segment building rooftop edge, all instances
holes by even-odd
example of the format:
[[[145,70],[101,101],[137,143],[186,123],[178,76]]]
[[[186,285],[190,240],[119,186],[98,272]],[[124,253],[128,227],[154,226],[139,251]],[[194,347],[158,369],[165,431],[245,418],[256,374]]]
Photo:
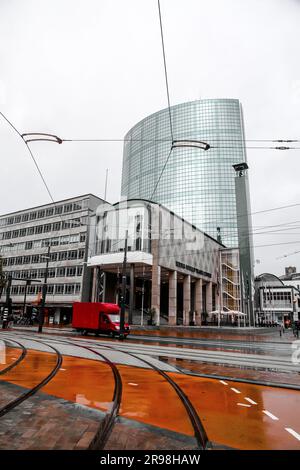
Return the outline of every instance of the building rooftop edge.
[[[55,201],[54,203],[52,202],[36,206],[34,206],[26,208],[11,212],[3,214],[0,214],[0,219],[8,216],[17,214],[21,212],[32,210],[44,207],[58,204],[64,202],[80,198],[83,198],[88,196],[92,196],[104,202],[108,202],[103,199],[91,193],[87,193],[85,194],[71,197]]]

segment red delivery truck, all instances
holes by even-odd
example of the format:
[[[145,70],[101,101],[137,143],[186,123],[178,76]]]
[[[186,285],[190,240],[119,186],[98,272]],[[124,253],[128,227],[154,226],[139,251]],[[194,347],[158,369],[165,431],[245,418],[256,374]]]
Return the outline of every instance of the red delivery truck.
[[[109,335],[113,337],[119,335],[120,331],[120,308],[117,304],[96,302],[75,302],[73,305],[73,310],[72,325],[76,330],[85,334],[92,332],[98,335],[100,333]],[[125,337],[130,333],[129,326],[126,322],[124,328],[124,335]]]

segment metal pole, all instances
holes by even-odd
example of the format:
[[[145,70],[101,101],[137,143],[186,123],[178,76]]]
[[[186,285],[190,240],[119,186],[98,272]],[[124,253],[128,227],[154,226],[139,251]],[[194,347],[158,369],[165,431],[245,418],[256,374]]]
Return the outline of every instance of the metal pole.
[[[38,333],[41,333],[43,328],[44,321],[45,303],[46,302],[47,286],[48,270],[50,255],[50,244],[48,247],[47,256],[46,267],[44,281],[42,288],[42,300],[40,308]]]
[[[145,282],[143,277],[142,292],[142,298],[141,315],[141,326],[143,326],[144,316],[144,286]]]
[[[126,273],[127,253],[128,234],[128,230],[126,230],[125,235],[125,240],[124,255],[122,273],[122,291],[121,302],[120,323],[120,330],[119,337],[120,339],[124,337],[124,333],[125,313],[126,291]]]
[[[107,194],[107,190],[108,174],[108,169],[106,169],[106,174],[105,185],[104,200],[106,201]]]
[[[31,284],[31,283],[32,282],[27,280],[25,286],[24,298],[23,307],[23,318],[25,315],[26,304],[27,290],[27,286]]]

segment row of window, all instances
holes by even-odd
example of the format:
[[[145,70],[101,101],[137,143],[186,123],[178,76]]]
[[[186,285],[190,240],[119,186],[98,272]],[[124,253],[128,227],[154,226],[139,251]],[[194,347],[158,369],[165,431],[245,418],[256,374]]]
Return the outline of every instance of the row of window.
[[[37,234],[48,233],[53,231],[57,231],[69,229],[80,226],[81,222],[80,218],[75,218],[77,219],[72,219],[59,222],[50,223],[42,225],[33,226],[0,233],[0,240],[3,240],[28,236],[36,235]]]
[[[83,266],[70,266],[66,267],[52,267],[48,268],[48,278],[63,277],[67,277],[82,276]],[[10,271],[10,275],[14,278],[25,279],[42,279],[45,277],[45,273],[46,269],[42,268],[40,269],[22,270],[14,271]]]
[[[12,251],[21,250],[28,250],[42,248],[50,246],[58,246],[70,244],[75,243],[81,243],[85,242],[86,238],[86,233],[81,233],[79,234],[75,234],[63,236],[37,240],[24,242],[11,245],[6,245],[2,246],[2,253],[8,253]]]
[[[16,265],[31,264],[44,263],[46,262],[45,257],[45,252],[40,254],[29,255],[23,256],[11,257],[3,258],[2,263],[3,261],[3,266],[11,266]],[[50,262],[70,260],[83,259],[85,251],[84,249],[79,249],[77,250],[71,250],[58,252],[50,253]]]
[[[66,214],[71,212],[80,210],[87,206],[88,200],[82,200],[84,201],[79,201],[71,203],[66,203],[66,204],[54,206],[43,209],[37,210],[0,219],[0,226],[11,225],[18,223],[25,222],[32,220],[35,220],[55,215],[59,215]]]
[[[289,292],[272,292],[266,291],[268,292],[263,292],[263,297],[264,301],[278,301],[282,300],[286,301],[291,302],[291,293]]]
[[[47,294],[58,295],[70,295],[79,294],[81,289],[81,284],[47,284]],[[26,285],[12,285],[11,290],[11,296],[24,295],[25,293]],[[34,285],[27,286],[27,289],[26,293],[29,295],[38,295],[42,290],[42,285],[38,284],[39,285]]]

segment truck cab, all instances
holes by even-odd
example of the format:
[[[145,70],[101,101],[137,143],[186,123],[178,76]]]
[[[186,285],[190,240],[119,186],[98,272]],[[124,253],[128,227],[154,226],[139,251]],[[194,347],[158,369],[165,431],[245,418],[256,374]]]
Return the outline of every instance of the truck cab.
[[[86,334],[91,332],[97,334],[106,334],[112,336],[112,337],[120,335],[120,308],[117,304],[96,302],[75,302],[73,305],[73,313],[72,326],[79,332]],[[125,322],[123,335],[126,337],[130,333],[129,325]]]

